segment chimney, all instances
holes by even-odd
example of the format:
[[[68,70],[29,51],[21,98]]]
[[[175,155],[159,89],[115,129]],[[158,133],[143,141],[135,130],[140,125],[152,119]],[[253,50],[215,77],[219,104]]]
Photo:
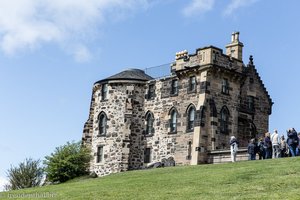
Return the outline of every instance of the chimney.
[[[227,46],[226,44],[226,55],[227,55],[234,58],[238,59],[238,60],[242,61],[242,52],[244,44],[239,41],[239,32],[233,32],[231,36],[231,44],[230,42]]]

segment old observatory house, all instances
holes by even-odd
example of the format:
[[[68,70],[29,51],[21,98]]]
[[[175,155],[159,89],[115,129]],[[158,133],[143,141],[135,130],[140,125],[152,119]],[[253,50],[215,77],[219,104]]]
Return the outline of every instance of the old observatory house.
[[[177,165],[194,165],[217,162],[218,152],[228,152],[230,136],[236,136],[240,144],[240,149],[247,146],[249,139],[257,136],[268,131],[269,116],[272,108],[272,101],[256,69],[251,55],[247,65],[243,61],[243,44],[239,40],[239,31],[232,34],[231,41],[226,47],[226,54],[219,48],[210,46],[197,49],[194,54],[190,54],[186,51],[176,53],[175,61],[170,65],[170,74],[162,78],[153,78],[140,69],[128,69],[117,74],[96,82],[93,87],[89,115],[83,131],[83,143],[91,147],[93,156],[91,163],[90,170],[100,176],[133,169],[141,169],[154,162],[160,162],[164,159],[173,159]]]

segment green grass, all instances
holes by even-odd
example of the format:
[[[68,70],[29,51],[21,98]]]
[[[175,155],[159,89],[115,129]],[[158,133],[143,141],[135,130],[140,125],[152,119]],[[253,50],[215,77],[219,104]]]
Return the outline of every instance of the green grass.
[[[300,199],[300,157],[296,158],[284,158],[271,160],[255,161],[248,161],[215,165],[206,165],[162,168],[158,169],[133,171],[110,175],[105,177],[93,179],[92,178],[82,177],[62,184],[2,193],[0,193],[0,199],[11,199],[9,195],[13,195],[38,194],[50,194],[54,195],[53,199],[104,200],[107,199],[136,199],[140,200],[147,199],[186,199],[184,200],[195,199],[199,200],[206,199],[296,199]],[[24,199],[38,199],[36,198],[26,198],[23,196]],[[50,197],[43,199],[51,199]]]

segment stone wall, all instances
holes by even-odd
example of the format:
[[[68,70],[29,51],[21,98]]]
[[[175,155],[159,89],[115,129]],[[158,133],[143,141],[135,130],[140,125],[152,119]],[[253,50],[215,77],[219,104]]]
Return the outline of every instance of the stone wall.
[[[83,138],[83,142],[91,146],[94,157],[91,163],[91,171],[95,171],[99,176],[127,170],[145,168],[149,164],[162,161],[163,159],[174,158],[176,165],[195,165],[203,163],[213,163],[226,161],[229,157],[224,151],[228,153],[230,136],[234,135],[238,138],[241,148],[247,146],[248,140],[268,130],[268,117],[271,112],[272,102],[254,66],[252,61],[246,66],[240,61],[223,54],[221,49],[213,47],[207,47],[197,50],[195,54],[189,55],[184,51],[176,55],[176,60],[172,65],[172,73],[169,77],[147,81],[117,80],[108,80],[108,100],[101,100],[101,88],[103,84],[95,84],[93,91],[89,119],[85,125]],[[107,135],[99,135],[99,121],[98,116],[103,111],[107,116]],[[228,131],[222,132],[220,127],[221,123],[221,111],[224,107],[229,110]],[[192,107],[196,109],[193,130],[187,130],[188,109]],[[177,110],[177,128],[175,132],[170,132],[170,110]],[[150,134],[146,134],[146,113],[152,113],[154,118],[153,129]],[[103,146],[103,161],[98,163],[96,161],[98,146]],[[173,80],[178,80],[178,94],[171,94],[171,85]],[[194,91],[189,91],[190,79],[193,75],[196,79],[196,86]],[[228,93],[222,92],[222,83],[225,78],[228,82]],[[150,158],[149,163],[145,163],[145,150],[150,148]],[[253,97],[253,108],[249,109],[249,97]],[[246,159],[242,149],[240,159]],[[149,88],[151,87],[154,93],[150,95]]]

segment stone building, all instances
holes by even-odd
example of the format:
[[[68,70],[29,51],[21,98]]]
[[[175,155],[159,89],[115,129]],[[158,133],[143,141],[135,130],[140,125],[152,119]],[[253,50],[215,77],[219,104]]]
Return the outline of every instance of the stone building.
[[[143,168],[152,163],[159,162],[165,159],[173,159],[177,165],[195,165],[207,163],[223,162],[228,154],[230,136],[235,135],[239,141],[241,149],[247,146],[248,140],[268,131],[268,122],[273,103],[256,69],[251,55],[247,65],[243,63],[243,44],[239,40],[239,33],[235,31],[232,35],[231,41],[226,47],[226,54],[219,48],[210,46],[197,49],[195,53],[189,55],[187,51],[177,52],[175,60],[171,65],[170,75],[166,77],[155,79],[138,69],[129,69],[95,83],[93,89],[89,117],[84,127],[82,143],[89,145],[92,149],[94,158],[91,162],[91,170],[100,176],[123,171]]]

